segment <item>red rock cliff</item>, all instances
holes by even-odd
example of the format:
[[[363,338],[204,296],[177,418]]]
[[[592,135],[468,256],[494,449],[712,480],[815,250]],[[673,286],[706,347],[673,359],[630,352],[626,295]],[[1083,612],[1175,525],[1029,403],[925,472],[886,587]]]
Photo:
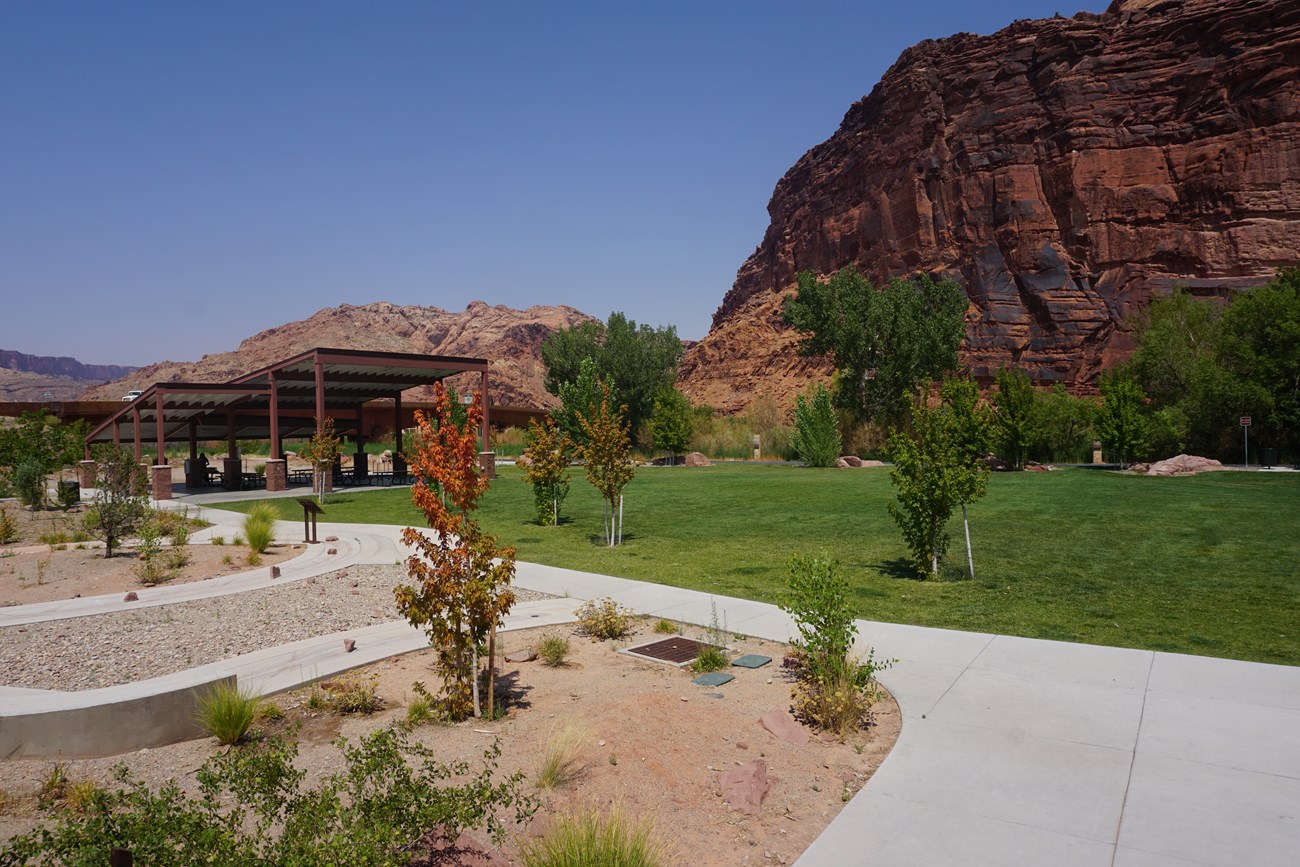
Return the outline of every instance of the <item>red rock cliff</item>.
[[[909,47],[869,94],[850,108],[836,134],[807,153],[779,182],[768,206],[772,224],[715,314],[709,335],[691,350],[682,368],[681,385],[696,400],[734,411],[765,392],[787,402],[794,391],[829,371],[824,364],[795,357],[795,335],[780,325],[781,301],[805,268],[826,274],[852,263],[875,279],[921,271],[957,278],[971,299],[963,356],[979,376],[1014,362],[1042,381],[1086,382],[1129,348],[1124,321],[1135,309],[1177,281],[1205,293],[1224,293],[1266,281],[1279,266],[1300,264],[1300,4],[1293,0],[1120,0],[1103,14],[1018,22],[990,36],[962,34]]]

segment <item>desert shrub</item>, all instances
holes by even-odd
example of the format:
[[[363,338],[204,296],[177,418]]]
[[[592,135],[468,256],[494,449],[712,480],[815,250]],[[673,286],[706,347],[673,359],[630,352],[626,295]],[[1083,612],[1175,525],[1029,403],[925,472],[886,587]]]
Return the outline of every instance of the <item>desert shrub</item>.
[[[138,579],[146,585],[155,585],[173,579],[177,573],[177,567],[173,565],[174,560],[162,550],[158,524],[150,516],[140,525],[137,549],[138,562],[134,565],[134,571]]]
[[[558,667],[564,664],[570,648],[570,641],[563,636],[549,635],[542,638],[538,647],[538,653],[544,664],[550,667]]]
[[[111,846],[129,848],[136,863],[156,867],[191,867],[200,853],[204,863],[228,865],[279,864],[306,867],[346,864],[352,867],[395,867],[429,855],[429,844],[422,842],[429,829],[439,825],[452,840],[464,829],[483,829],[498,846],[504,842],[508,822],[523,824],[536,812],[536,800],[522,791],[522,774],[502,778],[497,775],[498,743],[486,750],[477,768],[466,762],[440,763],[428,748],[410,741],[403,732],[388,727],[369,734],[355,744],[339,740],[343,768],[308,786],[307,772],[293,765],[299,747],[292,741],[277,739],[210,757],[197,774],[198,791],[188,795],[172,782],[153,789],[119,765],[115,787],[96,796],[83,814],[62,814],[56,823],[10,839],[0,851],[2,864],[103,864]]]
[[[321,683],[320,688],[325,696],[324,701],[325,707],[333,713],[341,715],[356,713],[370,714],[383,707],[383,699],[377,695],[378,675],[367,676],[352,672]]]
[[[37,794],[38,804],[41,809],[50,809],[63,799],[70,781],[65,768],[61,763],[56,762],[52,766],[50,771],[41,782]]]
[[[65,789],[61,806],[63,810],[78,814],[83,814],[89,811],[95,803],[95,799],[102,796],[102,789],[92,780],[81,780],[68,783]]]
[[[60,531],[53,531],[40,534],[37,539],[43,544],[54,546],[65,545],[69,542],[70,537],[67,533]]]
[[[423,682],[417,680],[411,685],[415,696],[408,706],[405,725],[408,729],[413,728],[428,722],[442,720],[441,707],[436,697],[429,692]]]
[[[574,719],[554,725],[549,733],[537,774],[537,786],[541,789],[550,789],[565,785],[580,778],[586,770],[581,757],[589,738],[586,728]]]
[[[274,537],[274,525],[278,515],[274,507],[267,503],[258,503],[252,507],[243,522],[243,533],[251,554],[262,554],[271,544]]]
[[[572,814],[555,817],[544,836],[523,846],[521,854],[524,867],[661,867],[669,863],[665,850],[655,838],[650,827],[627,817],[619,810],[611,810],[607,815],[591,809]]]
[[[870,683],[876,672],[888,666],[889,661],[877,661],[870,650],[863,661],[852,655],[856,628],[848,593],[848,582],[841,576],[838,562],[827,556],[813,557],[797,555],[790,560],[790,594],[780,607],[794,618],[800,637],[792,642],[798,650],[799,665],[793,692],[796,715],[810,724],[843,737],[866,721],[874,691]]]
[[[13,487],[21,503],[35,511],[43,507],[46,501],[46,471],[41,462],[34,459],[28,459],[18,464],[13,473]]]
[[[182,548],[189,544],[190,532],[189,527],[187,523],[180,523],[170,531],[170,543],[175,548]]]
[[[69,482],[59,481],[56,485],[56,498],[59,508],[65,512],[73,508],[80,501],[80,495],[79,486],[74,482]]]
[[[233,745],[243,740],[257,716],[262,701],[260,697],[227,682],[221,682],[214,685],[197,698],[196,721],[223,745]]]
[[[277,721],[283,719],[285,715],[283,711],[278,704],[268,699],[264,699],[258,703],[257,712],[257,719],[267,721]]]
[[[622,637],[630,631],[634,616],[631,610],[618,604],[610,597],[587,601],[575,611],[580,632],[594,639],[613,639]]]
[[[663,618],[659,618],[654,627],[654,632],[658,634],[680,634],[679,627],[671,621]]]
[[[10,544],[19,540],[20,537],[16,521],[8,512],[4,506],[0,506],[0,544]]]
[[[224,546],[226,542],[224,536],[219,535],[215,535],[211,537],[211,544],[215,546]]]
[[[730,660],[723,648],[708,644],[701,646],[698,654],[691,667],[695,673],[702,673],[722,670],[730,665]]]

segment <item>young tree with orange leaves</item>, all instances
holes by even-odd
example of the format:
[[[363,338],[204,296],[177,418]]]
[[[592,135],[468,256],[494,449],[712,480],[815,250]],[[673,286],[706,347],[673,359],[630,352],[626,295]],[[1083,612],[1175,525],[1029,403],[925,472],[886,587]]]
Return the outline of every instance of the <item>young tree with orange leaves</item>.
[[[437,668],[443,680],[446,716],[455,721],[480,712],[478,655],[486,643],[488,655],[488,715],[493,715],[495,632],[516,599],[509,586],[515,573],[515,548],[498,546],[496,538],[482,530],[471,515],[489,483],[479,470],[477,433],[482,415],[477,395],[462,425],[453,420],[451,398],[440,382],[435,385],[433,417],[417,411],[415,415],[418,431],[416,451],[408,457],[411,472],[417,479],[411,498],[425,515],[433,537],[411,526],[403,530],[403,542],[415,551],[406,561],[411,584],[394,588],[398,610],[414,626],[426,632],[437,655]]]
[[[599,407],[592,407],[588,413],[578,415],[586,439],[582,449],[587,480],[600,491],[605,501],[605,529],[608,545],[612,547],[622,542],[622,490],[634,476],[635,471],[631,458],[631,447],[625,405],[616,411],[611,406],[611,393],[608,386],[604,386],[604,394]]]
[[[527,445],[523,452],[525,458],[523,480],[534,487],[536,512],[539,524],[546,526],[558,526],[559,508],[569,489],[568,476],[569,456],[572,444],[567,434],[548,416],[542,424],[532,419],[526,437]]]

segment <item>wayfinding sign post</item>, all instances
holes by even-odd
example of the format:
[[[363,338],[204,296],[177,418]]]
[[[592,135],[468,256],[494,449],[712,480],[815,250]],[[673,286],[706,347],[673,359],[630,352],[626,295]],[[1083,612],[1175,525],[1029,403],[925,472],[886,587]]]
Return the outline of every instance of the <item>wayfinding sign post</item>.
[[[1246,468],[1249,468],[1248,445],[1248,433],[1252,420],[1250,416],[1242,416],[1240,419],[1240,425],[1243,431],[1243,444],[1245,464]]]

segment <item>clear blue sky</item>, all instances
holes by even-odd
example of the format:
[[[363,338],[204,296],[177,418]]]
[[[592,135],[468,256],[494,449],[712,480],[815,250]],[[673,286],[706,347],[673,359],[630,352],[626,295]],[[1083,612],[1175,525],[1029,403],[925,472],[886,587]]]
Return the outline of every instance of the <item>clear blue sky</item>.
[[[100,363],[143,364],[233,349],[243,337],[332,305],[383,300],[461,310],[474,299],[517,307],[566,303],[599,317],[620,309],[639,322],[676,325],[682,337],[698,339],[767,225],[766,204],[776,181],[806,150],[831,135],[850,105],[868,92],[903,48],[923,38],[999,29],[1015,19],[1104,10],[1108,0],[928,0],[924,2],[657,2],[653,3],[87,2],[0,0],[0,348]]]

